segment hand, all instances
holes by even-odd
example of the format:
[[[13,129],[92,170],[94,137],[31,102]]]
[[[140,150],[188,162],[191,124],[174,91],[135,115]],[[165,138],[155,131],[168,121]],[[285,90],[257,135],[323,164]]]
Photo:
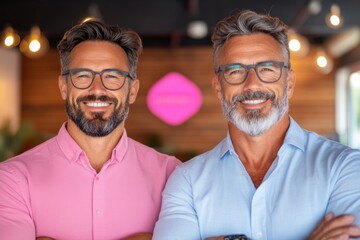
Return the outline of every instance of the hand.
[[[307,240],[346,240],[351,238],[349,237],[360,237],[360,227],[353,225],[355,218],[352,214],[346,214],[335,217],[333,213],[329,213],[320,223],[315,229]]]
[[[151,240],[152,238],[152,233],[137,233],[139,234],[135,234],[122,239],[123,240]]]

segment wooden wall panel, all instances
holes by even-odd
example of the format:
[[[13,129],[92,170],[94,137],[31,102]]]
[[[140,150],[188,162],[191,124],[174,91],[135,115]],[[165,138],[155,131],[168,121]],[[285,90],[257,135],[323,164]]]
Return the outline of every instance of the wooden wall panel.
[[[335,78],[334,71],[328,74],[321,74],[315,67],[315,51],[311,51],[306,58],[298,59],[292,59],[292,66],[296,74],[296,83],[294,95],[290,102],[290,114],[300,123],[302,127],[312,131],[314,131],[322,135],[332,137],[335,133]]]
[[[50,136],[57,133],[62,123],[66,120],[65,105],[61,98],[58,88],[58,76],[60,73],[60,67],[59,56],[57,52],[53,50],[43,57],[38,59],[30,59],[23,56],[22,63],[21,103],[22,101],[21,111],[22,119],[32,122],[36,130],[41,133]]]
[[[213,72],[212,61],[212,47],[189,47],[172,49],[164,48],[146,48],[141,56],[138,71],[138,77],[140,81],[140,90],[136,102],[131,106],[129,118],[126,122],[126,126],[129,136],[143,143],[153,145],[154,135],[162,141],[162,150],[173,153],[183,160],[187,160],[188,157],[208,150],[215,146],[226,134],[227,127],[222,115],[220,104],[211,87],[211,80]],[[22,119],[31,120],[38,132],[45,133],[49,136],[56,134],[60,126],[66,119],[64,103],[59,94],[57,83],[57,78],[60,71],[59,57],[56,51],[52,50],[49,54],[40,59],[32,60],[24,57],[22,67],[23,71],[22,82]],[[334,134],[334,125],[335,87],[333,74],[323,75],[316,71],[313,61],[314,53],[310,53],[308,57],[301,59],[293,59],[292,64],[297,76],[297,81],[294,95],[290,102],[290,113],[303,127],[317,132],[324,135]],[[189,78],[199,87],[203,95],[203,104],[199,112],[193,117],[182,125],[174,127],[166,124],[150,113],[146,105],[146,95],[151,86],[160,78],[171,71],[177,71]]]

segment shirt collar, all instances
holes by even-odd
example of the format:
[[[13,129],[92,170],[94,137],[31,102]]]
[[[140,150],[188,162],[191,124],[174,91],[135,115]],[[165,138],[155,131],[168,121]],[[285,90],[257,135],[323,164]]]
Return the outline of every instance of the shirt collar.
[[[222,158],[228,153],[232,154],[236,154],[236,153],[233,147],[230,136],[229,132],[227,132],[227,134],[225,138],[226,139],[223,139],[221,143],[219,144],[221,144],[220,153],[220,158]]]
[[[288,117],[290,118],[290,125],[286,134],[285,137],[283,145],[287,144],[288,145],[292,145],[304,151],[305,147],[305,135],[304,131],[297,123],[292,117]]]
[[[68,160],[72,162],[77,161],[79,160],[81,155],[86,155],[80,147],[70,135],[67,130],[66,127],[66,123],[65,121],[60,129],[57,136],[56,135],[56,140],[60,148],[65,155]],[[123,160],[126,153],[128,149],[128,139],[127,134],[125,128],[122,135],[122,136],[119,142],[114,149],[111,157],[110,162],[116,162],[114,161],[120,162]]]
[[[289,116],[290,120],[290,124],[284,139],[283,146],[286,145],[292,145],[304,151],[305,147],[305,135],[303,131],[304,131],[296,122],[293,118]],[[220,158],[224,158],[222,157],[227,153],[233,154],[237,155],[234,149],[230,136],[229,132],[228,132],[226,137],[222,142],[220,152]]]
[[[60,129],[57,136],[56,135],[56,140],[60,148],[66,157],[70,162],[74,162],[78,160],[80,156],[83,152],[82,150],[72,137],[71,137],[66,128],[66,126],[67,122],[65,122]]]
[[[111,161],[115,161],[119,162],[123,161],[124,158],[127,151],[128,151],[128,147],[129,143],[127,133],[125,129],[124,129],[120,140],[119,142],[114,149],[111,157]]]

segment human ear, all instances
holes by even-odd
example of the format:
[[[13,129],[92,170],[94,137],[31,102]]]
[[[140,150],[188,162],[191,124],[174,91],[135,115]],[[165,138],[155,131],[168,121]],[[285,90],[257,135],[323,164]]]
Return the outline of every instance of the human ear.
[[[215,94],[220,101],[221,98],[221,88],[219,80],[218,80],[217,76],[214,76],[212,80],[212,86]]]
[[[66,100],[67,94],[67,82],[66,77],[65,77],[61,75],[58,78],[58,84],[61,96],[63,100]]]
[[[129,97],[129,103],[131,104],[135,102],[139,88],[140,83],[138,79],[134,79],[134,81],[133,79],[130,86]]]
[[[296,81],[296,77],[295,72],[291,69],[289,73],[288,86],[288,99],[290,99],[293,95],[294,90]]]

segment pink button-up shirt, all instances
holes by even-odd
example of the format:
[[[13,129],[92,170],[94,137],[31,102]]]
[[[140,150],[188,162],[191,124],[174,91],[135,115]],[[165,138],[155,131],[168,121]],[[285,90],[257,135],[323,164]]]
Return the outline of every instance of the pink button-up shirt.
[[[57,136],[30,150],[18,156],[0,164],[0,239],[13,240],[19,240],[34,239],[39,236],[47,236],[60,240],[119,239],[138,232],[152,232],[159,213],[161,202],[161,194],[168,177],[180,161],[175,158],[160,153],[127,137],[126,131],[124,131],[122,138],[112,153],[111,159],[106,162],[99,173],[92,168],[85,154],[68,133],[64,123]]]

